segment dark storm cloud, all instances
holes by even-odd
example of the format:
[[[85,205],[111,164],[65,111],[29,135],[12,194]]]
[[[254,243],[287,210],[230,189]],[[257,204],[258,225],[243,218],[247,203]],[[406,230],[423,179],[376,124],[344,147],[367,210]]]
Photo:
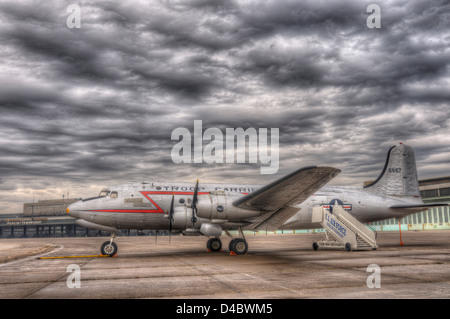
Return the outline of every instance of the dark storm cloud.
[[[415,147],[420,176],[425,177],[448,175],[446,165],[450,159],[449,117],[450,53],[450,4],[445,1],[255,1],[167,1],[142,2],[106,1],[80,1],[81,29],[70,29],[66,26],[67,8],[74,1],[1,1],[0,6],[0,167],[2,199],[7,210],[13,210],[20,196],[50,196],[56,189],[67,187],[85,194],[82,185],[94,186],[140,179],[205,180],[225,179],[243,182],[264,182],[271,178],[259,175],[259,165],[175,165],[169,154],[175,142],[170,139],[172,130],[181,126],[193,131],[194,120],[203,120],[203,129],[215,126],[224,132],[227,127],[280,128],[280,174],[311,164],[335,165],[343,170],[337,181],[347,184],[359,184],[378,175],[390,145],[403,141]],[[375,2],[381,6],[381,29],[368,29],[366,6]]]

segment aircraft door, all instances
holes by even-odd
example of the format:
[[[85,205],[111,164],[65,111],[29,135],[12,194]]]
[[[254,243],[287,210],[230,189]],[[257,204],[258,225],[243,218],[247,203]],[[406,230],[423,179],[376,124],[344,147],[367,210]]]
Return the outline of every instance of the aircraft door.
[[[219,191],[211,192],[213,200],[212,203],[212,218],[217,219],[227,219],[227,199],[225,191],[217,190]]]

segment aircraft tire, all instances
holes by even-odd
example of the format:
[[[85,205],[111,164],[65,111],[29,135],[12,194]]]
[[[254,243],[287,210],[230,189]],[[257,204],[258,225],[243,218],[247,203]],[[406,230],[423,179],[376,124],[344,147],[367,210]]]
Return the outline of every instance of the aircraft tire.
[[[350,243],[346,243],[345,246],[345,250],[349,252],[352,250],[351,244]]]
[[[103,243],[101,247],[101,254],[103,255],[107,255],[111,257],[115,255],[117,253],[118,249],[117,245],[113,242],[107,241]]]
[[[208,240],[207,244],[207,248],[214,252],[217,252],[221,250],[222,248],[222,243],[220,239],[218,238],[212,238]]]
[[[312,246],[313,250],[316,251],[318,250],[319,246],[317,242],[314,242]]]
[[[244,239],[240,238],[237,238],[231,241],[230,244],[230,251],[232,251],[237,255],[239,255],[246,254],[248,250],[248,245],[246,241]]]
[[[233,249],[233,247],[235,239],[232,239],[229,244],[229,250],[232,251]]]

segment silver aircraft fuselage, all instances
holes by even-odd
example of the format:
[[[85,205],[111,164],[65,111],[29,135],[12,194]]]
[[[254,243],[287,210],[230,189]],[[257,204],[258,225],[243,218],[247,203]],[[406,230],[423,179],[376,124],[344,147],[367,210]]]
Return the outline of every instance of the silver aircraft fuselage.
[[[190,207],[194,193],[194,185],[189,183],[142,182],[144,183],[132,183],[112,186],[102,191],[101,196],[76,202],[69,207],[68,214],[75,218],[85,220],[91,223],[122,229],[169,230],[169,222],[167,215],[171,205],[172,197],[174,198],[175,214],[172,229],[176,231],[182,231],[189,228],[199,229],[203,223],[219,222],[224,229],[233,229],[238,223],[232,221],[239,221],[241,226],[245,227],[245,222],[250,224],[252,219],[264,213],[253,210],[244,210],[231,205],[234,200],[258,189],[262,185],[212,184],[201,183],[198,190],[199,209],[198,214],[198,221],[192,226],[191,221],[192,213]],[[298,208],[298,212],[285,222],[280,228],[285,230],[321,228],[319,224],[311,223],[312,207],[318,205],[340,204],[362,223],[394,218],[401,218],[411,213],[406,210],[392,209],[392,205],[417,204],[423,203],[419,197],[398,198],[394,196],[383,196],[370,193],[362,188],[348,187],[326,186],[311,196],[305,202],[291,206]]]

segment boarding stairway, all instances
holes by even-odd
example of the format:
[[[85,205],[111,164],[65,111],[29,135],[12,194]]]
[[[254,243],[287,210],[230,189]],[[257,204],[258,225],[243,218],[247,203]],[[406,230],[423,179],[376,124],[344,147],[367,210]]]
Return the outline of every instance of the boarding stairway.
[[[348,251],[355,250],[362,250],[369,249],[374,250],[378,248],[376,241],[376,232],[368,228],[349,213],[340,205],[328,206],[313,206],[312,221],[314,223],[320,223],[326,231],[326,240],[313,243],[313,249],[316,250],[319,248],[343,248]]]

